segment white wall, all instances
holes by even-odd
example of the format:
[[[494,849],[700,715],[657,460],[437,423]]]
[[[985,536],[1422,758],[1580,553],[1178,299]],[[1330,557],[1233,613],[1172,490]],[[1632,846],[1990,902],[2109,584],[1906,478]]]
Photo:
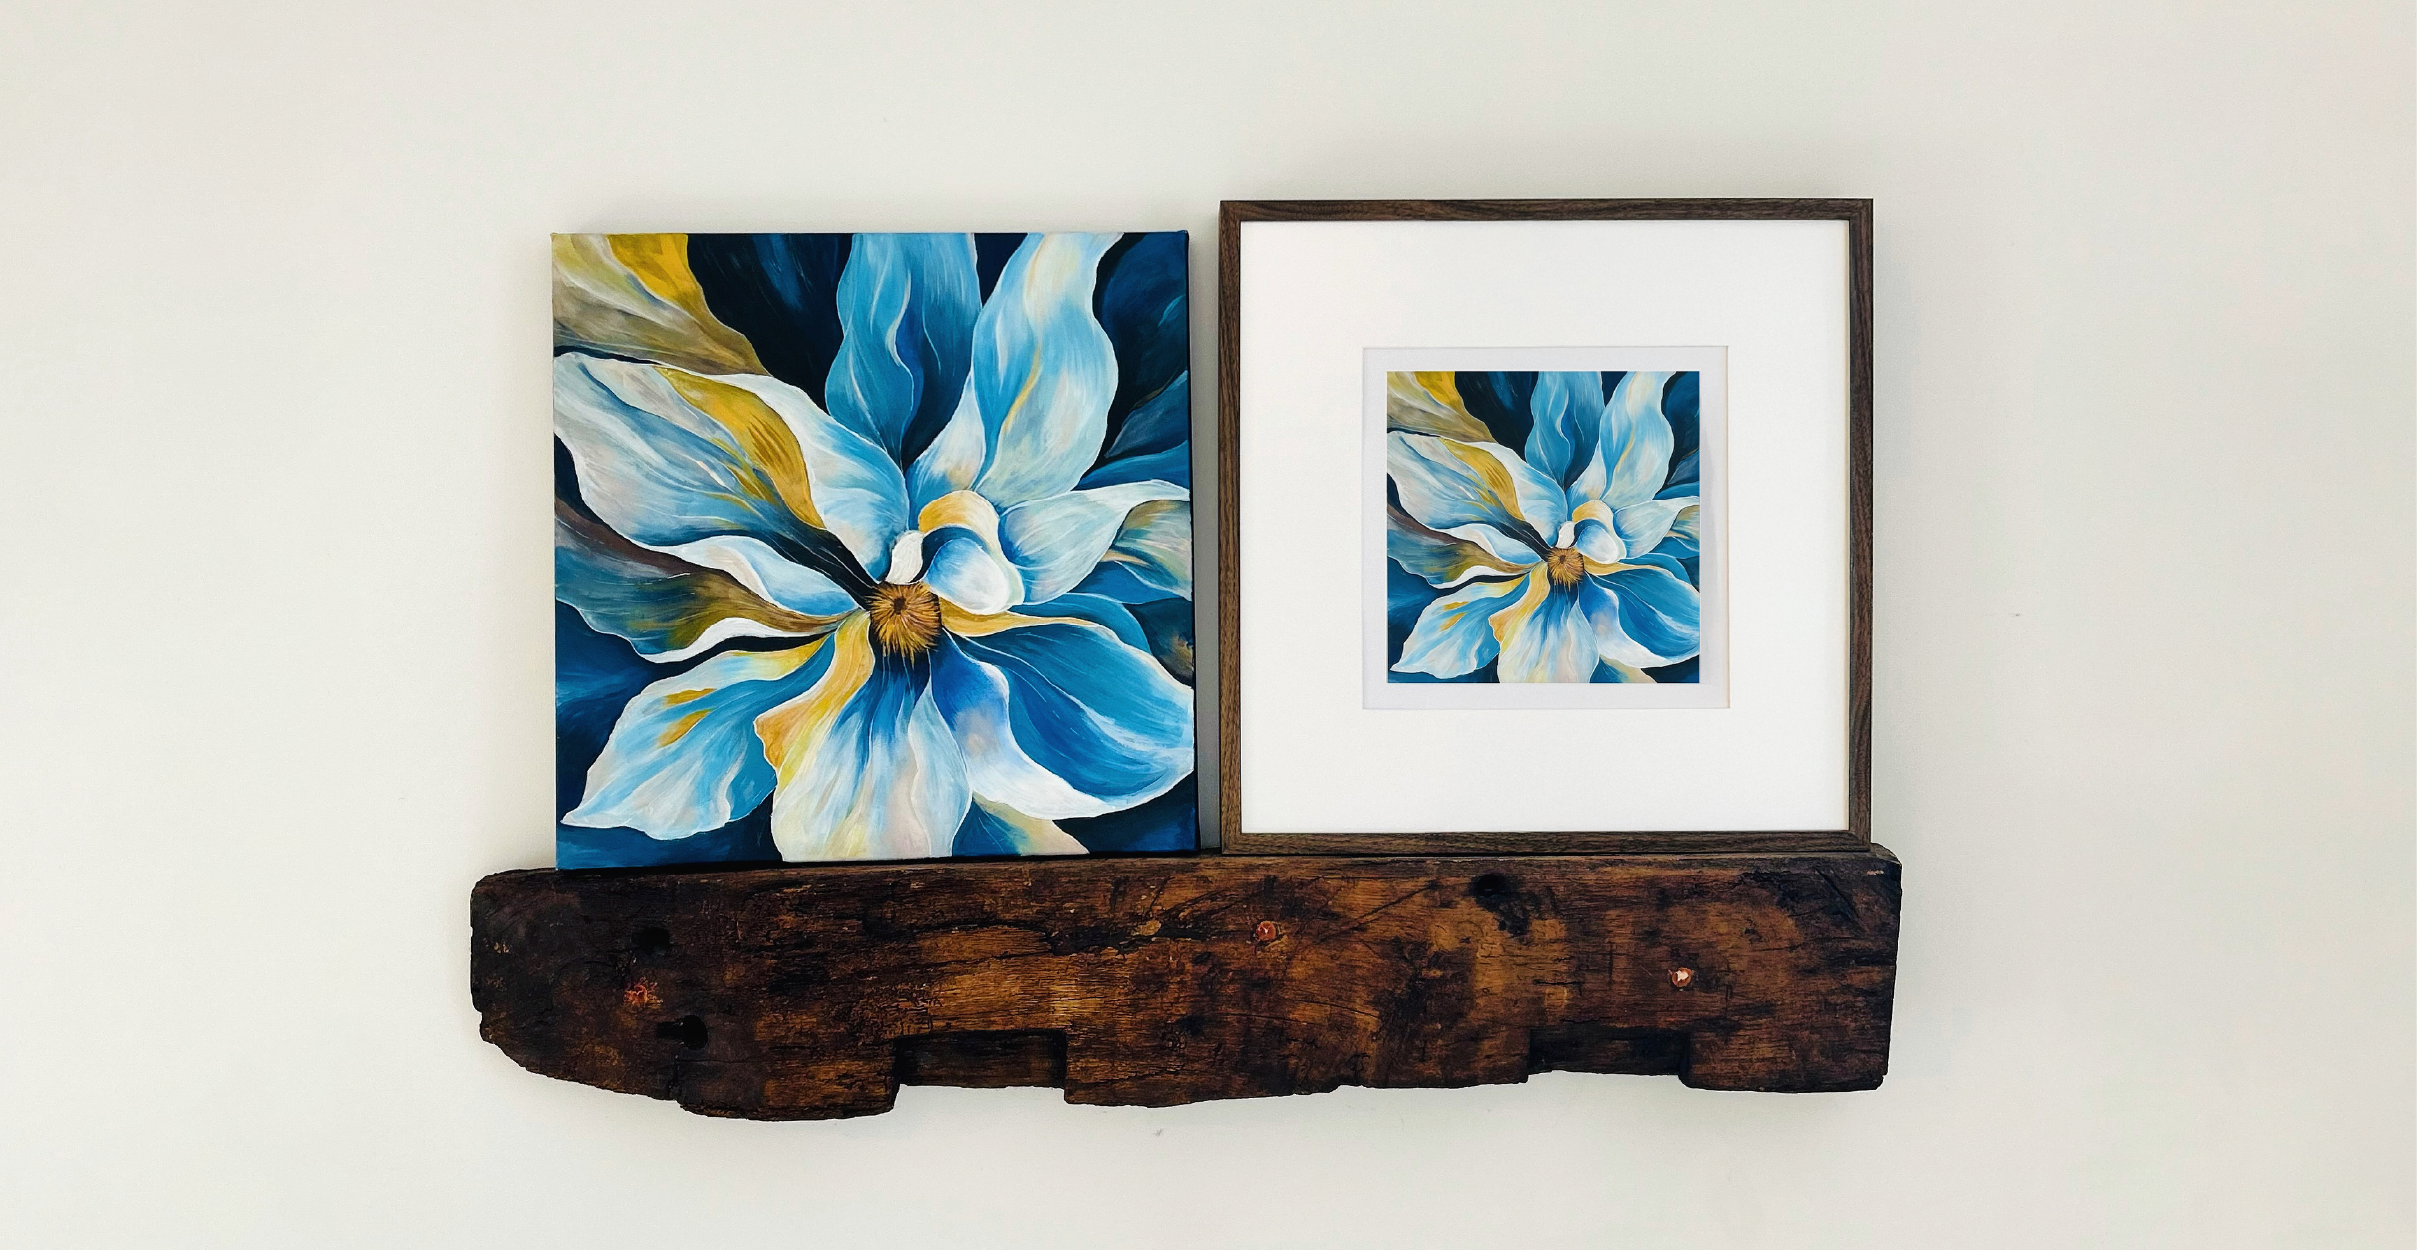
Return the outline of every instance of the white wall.
[[[0,534],[0,968],[0,1240],[16,1245],[1037,1246],[2404,1246],[2412,1239],[2413,243],[2417,93],[2406,4],[1602,5],[1047,4],[12,4],[0,15]],[[1663,1079],[1562,1075],[1467,1091],[1369,1091],[1157,1111],[1064,1107],[1052,1091],[908,1090],[891,1116],[831,1124],[735,1124],[525,1074],[478,1040],[466,990],[466,891],[480,874],[550,858],[545,250],[550,229],[1193,228],[1202,331],[1220,197],[1868,195],[1878,200],[1878,833],[1909,865],[1894,1072],[1878,1093],[1798,1097],[1704,1094]]]

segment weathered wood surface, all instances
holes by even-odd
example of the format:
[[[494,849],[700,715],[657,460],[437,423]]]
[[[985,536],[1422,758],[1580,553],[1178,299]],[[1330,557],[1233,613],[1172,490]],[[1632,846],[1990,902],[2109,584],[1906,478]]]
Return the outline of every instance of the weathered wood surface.
[[[472,894],[472,989],[484,1036],[532,1072],[677,1102],[703,1114],[769,1119],[827,1118],[884,1112],[903,1084],[1062,1086],[1069,1102],[1158,1106],[1367,1086],[1459,1086],[1512,1082],[1546,1070],[1667,1074],[1704,1088],[1781,1091],[1867,1090],[1885,1074],[1899,910],[1899,864],[1879,847],[1858,854],[1376,859],[1218,856],[823,866],[719,872],[505,873],[485,878]]]

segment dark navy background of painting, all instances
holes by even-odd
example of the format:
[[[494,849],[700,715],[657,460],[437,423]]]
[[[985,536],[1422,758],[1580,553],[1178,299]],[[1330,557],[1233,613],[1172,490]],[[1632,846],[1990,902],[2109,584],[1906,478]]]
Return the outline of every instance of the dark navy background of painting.
[[[670,664],[645,661],[625,640],[590,629],[574,609],[555,603],[557,722],[557,867],[564,869],[780,861],[770,833],[770,801],[717,830],[661,841],[632,828],[596,829],[559,824],[559,817],[574,809],[623,705],[647,684],[682,672],[728,650],[784,648],[782,640],[734,639],[688,660]],[[1102,256],[1097,272],[1093,309],[1115,350],[1119,376],[1098,461],[1160,455],[1162,467],[1152,475],[1189,486],[1190,404],[1142,406],[1188,369],[1188,234],[1179,231],[1126,234]],[[710,309],[720,321],[746,337],[769,373],[825,403],[825,382],[842,340],[835,292],[854,236],[845,234],[736,235],[688,235],[689,263]],[[1197,847],[1197,771],[1165,794],[1124,812],[1054,822],[1093,852],[1189,851]],[[1129,604],[1163,666],[1186,686],[1194,685],[1192,603],[1185,598]],[[985,300],[1024,234],[976,234],[978,270]],[[925,406],[907,432],[904,458],[909,465],[937,433],[956,403],[954,393]],[[557,498],[588,515],[566,447],[555,442]],[[979,832],[960,832],[958,854],[984,854]]]
[[[1533,423],[1529,401],[1538,375],[1534,372],[1465,372],[1454,374],[1466,410],[1488,428],[1497,443],[1515,450],[1525,448]],[[1387,558],[1387,681],[1396,684],[1492,684],[1498,681],[1497,660],[1455,677],[1441,678],[1428,674],[1392,671],[1415,624],[1427,605],[1448,591],[1434,587]],[[1661,405],[1674,434],[1670,468],[1659,493],[1697,485],[1700,477],[1700,374],[1691,371],[1676,374],[1665,386]],[[1699,680],[1699,659],[1691,658],[1676,664],[1643,670],[1658,683],[1691,683]],[[1602,372],[1603,394],[1609,397],[1626,371]],[[1398,508],[1401,504],[1392,482],[1387,478],[1388,505]],[[1697,560],[1683,560],[1691,580],[1700,577]],[[1598,666],[1596,681],[1611,680],[1607,668]],[[1576,460],[1583,462],[1586,452],[1583,446]]]

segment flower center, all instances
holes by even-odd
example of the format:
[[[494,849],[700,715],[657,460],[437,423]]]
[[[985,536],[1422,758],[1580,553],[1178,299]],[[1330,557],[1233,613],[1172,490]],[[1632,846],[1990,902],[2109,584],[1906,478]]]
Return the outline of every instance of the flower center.
[[[1585,572],[1583,554],[1574,547],[1560,547],[1547,552],[1545,564],[1551,586],[1565,590],[1575,586],[1582,580]]]
[[[911,658],[931,649],[937,643],[941,630],[941,614],[938,600],[931,590],[921,582],[905,584],[881,584],[875,588],[867,607],[871,637],[879,651],[887,655]]]

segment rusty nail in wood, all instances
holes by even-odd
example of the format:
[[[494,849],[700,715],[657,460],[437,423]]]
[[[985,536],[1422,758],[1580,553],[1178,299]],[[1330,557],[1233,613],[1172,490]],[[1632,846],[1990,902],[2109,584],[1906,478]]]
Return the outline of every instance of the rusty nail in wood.
[[[1275,940],[1278,935],[1278,928],[1274,922],[1263,920],[1256,925],[1254,932],[1256,940],[1263,943]]]
[[[1692,969],[1687,967],[1680,967],[1671,970],[1668,975],[1670,983],[1674,988],[1685,989],[1692,985],[1695,975]]]

